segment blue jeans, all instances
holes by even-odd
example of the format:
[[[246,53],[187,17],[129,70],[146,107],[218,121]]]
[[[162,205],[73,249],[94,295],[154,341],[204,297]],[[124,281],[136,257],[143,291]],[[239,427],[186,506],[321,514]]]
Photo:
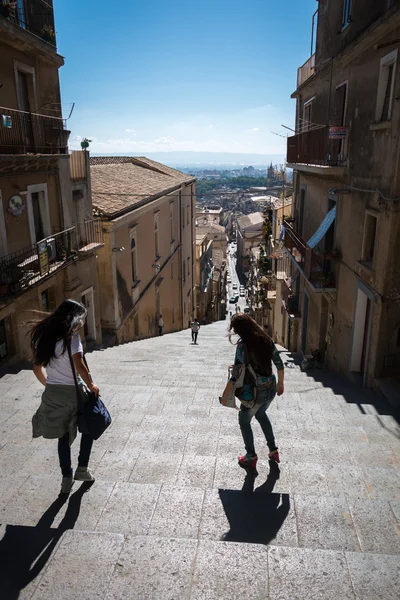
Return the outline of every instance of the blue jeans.
[[[71,452],[71,448],[69,444],[69,433],[66,433],[63,437],[58,439],[58,450],[60,466],[63,477],[70,477],[72,473]],[[87,467],[89,462],[90,455],[93,443],[93,438],[91,434],[82,434],[81,437],[80,450],[78,460],[78,467]]]
[[[257,419],[263,431],[270,451],[276,450],[276,446],[272,426],[266,411],[270,404],[270,400],[261,404],[257,404],[252,408],[247,408],[242,405],[239,414],[239,423],[246,451],[249,455],[255,455],[254,440],[251,423],[253,416]]]

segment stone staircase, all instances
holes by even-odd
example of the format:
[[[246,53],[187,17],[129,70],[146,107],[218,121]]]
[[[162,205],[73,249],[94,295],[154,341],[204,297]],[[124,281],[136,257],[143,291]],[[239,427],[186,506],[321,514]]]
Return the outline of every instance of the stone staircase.
[[[113,416],[113,425],[93,447],[92,466],[97,479],[92,487],[76,485],[68,501],[57,500],[60,480],[55,442],[31,439],[30,419],[39,402],[41,390],[30,371],[4,376],[0,381],[1,430],[0,451],[0,598],[63,599],[165,599],[378,600],[397,600],[399,591],[400,429],[390,407],[373,394],[357,389],[348,381],[323,371],[301,372],[294,356],[284,353],[286,394],[274,400],[269,410],[281,456],[280,470],[268,465],[266,446],[257,423],[253,426],[259,459],[259,476],[254,480],[237,466],[237,456],[243,449],[235,411],[220,406],[217,399],[225,384],[228,365],[233,362],[234,350],[226,338],[227,321],[201,327],[198,346],[191,346],[189,330],[94,352],[87,357],[94,377]]]

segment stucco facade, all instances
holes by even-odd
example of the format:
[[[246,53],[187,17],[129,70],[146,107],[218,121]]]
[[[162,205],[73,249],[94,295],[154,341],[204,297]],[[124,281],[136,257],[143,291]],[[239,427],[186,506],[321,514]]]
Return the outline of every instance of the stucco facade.
[[[297,135],[288,139],[288,163],[294,170],[295,220],[285,233],[286,246],[292,261],[292,273],[298,269],[300,276],[296,291],[301,317],[296,348],[307,354],[320,349],[328,366],[349,376],[364,385],[373,386],[377,379],[400,374],[400,311],[399,290],[400,262],[398,240],[400,230],[399,139],[400,106],[397,100],[400,93],[399,61],[400,7],[398,2],[360,2],[349,5],[350,19],[343,24],[340,4],[320,0],[314,73],[304,80],[293,95],[296,99]],[[313,241],[312,237],[333,208],[335,217]]]
[[[105,157],[101,160],[92,159],[91,174],[94,202],[98,213],[101,217],[104,234],[104,250],[99,254],[98,269],[101,292],[101,318],[105,344],[117,344],[158,335],[158,321],[161,314],[164,322],[164,334],[187,328],[193,316],[195,283],[194,249],[195,245],[194,231],[195,189],[194,179],[153,161],[145,163],[143,159],[135,159],[135,164],[127,157]],[[117,212],[113,203],[114,176],[119,181],[122,203]],[[143,194],[138,202],[138,185],[142,185]],[[114,167],[121,169],[122,179],[115,171]],[[156,173],[164,176],[157,180]],[[133,170],[137,178],[130,176]],[[111,196],[106,196],[109,188]]]

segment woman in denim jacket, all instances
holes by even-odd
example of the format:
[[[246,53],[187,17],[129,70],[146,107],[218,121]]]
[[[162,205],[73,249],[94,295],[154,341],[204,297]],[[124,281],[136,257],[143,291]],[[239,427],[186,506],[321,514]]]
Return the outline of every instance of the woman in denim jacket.
[[[266,333],[251,317],[243,313],[238,313],[232,317],[229,331],[239,335],[239,340],[237,344],[235,359],[235,364],[244,363],[246,354],[246,360],[252,367],[257,377],[256,381],[257,391],[254,406],[250,407],[242,403],[239,412],[239,423],[244,442],[246,453],[238,459],[239,465],[244,468],[256,468],[258,458],[255,451],[253,434],[251,424],[253,416],[258,420],[265,436],[269,449],[269,459],[280,463],[279,453],[277,448],[271,423],[266,411],[276,394],[280,396],[284,391],[284,366],[282,361],[273,341]],[[254,397],[254,381],[249,381],[245,379],[243,389],[242,400],[250,404]],[[272,361],[275,365],[278,373],[278,382],[272,370]]]

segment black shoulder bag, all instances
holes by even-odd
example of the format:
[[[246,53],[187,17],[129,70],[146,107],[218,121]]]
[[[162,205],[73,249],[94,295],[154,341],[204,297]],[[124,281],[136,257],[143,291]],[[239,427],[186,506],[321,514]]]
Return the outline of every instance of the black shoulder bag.
[[[70,341],[67,348],[76,389],[77,397],[77,418],[78,430],[82,433],[91,434],[94,440],[98,439],[110,425],[112,420],[109,412],[105,405],[99,396],[92,392],[85,386],[79,386],[73,361]],[[90,371],[84,354],[83,359],[87,368],[90,378]]]

